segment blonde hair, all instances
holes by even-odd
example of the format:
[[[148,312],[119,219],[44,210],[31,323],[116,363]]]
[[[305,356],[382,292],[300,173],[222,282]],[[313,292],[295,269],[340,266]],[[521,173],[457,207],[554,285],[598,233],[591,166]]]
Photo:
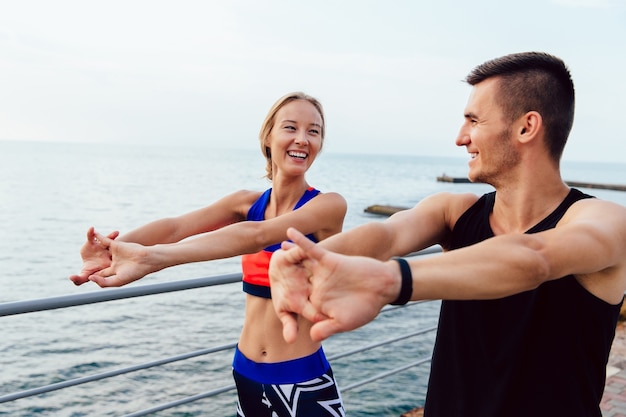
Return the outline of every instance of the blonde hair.
[[[260,144],[263,155],[266,159],[266,173],[265,177],[271,180],[273,176],[272,169],[271,149],[266,144],[266,140],[269,136],[275,124],[277,112],[283,107],[293,101],[298,100],[306,100],[314,106],[320,115],[322,123],[321,124],[320,135],[323,143],[325,135],[325,121],[323,109],[321,103],[313,97],[301,92],[294,92],[285,95],[276,101],[269,111],[263,122],[259,135]]]

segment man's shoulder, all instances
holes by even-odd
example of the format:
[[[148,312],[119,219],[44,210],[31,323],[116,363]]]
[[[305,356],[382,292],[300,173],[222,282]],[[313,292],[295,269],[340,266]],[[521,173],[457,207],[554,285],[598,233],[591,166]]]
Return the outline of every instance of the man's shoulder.
[[[463,213],[480,201],[486,201],[493,197],[494,193],[490,193],[479,195],[472,193],[446,193],[449,195],[441,197],[446,200],[451,212],[456,213],[456,218],[460,217]]]
[[[597,198],[584,198],[573,203],[568,209],[564,218],[589,218],[597,220],[601,220],[605,216],[622,222],[626,225],[626,207],[620,204],[610,201]]]
[[[492,193],[481,195],[476,194],[468,192],[464,193],[442,192],[438,192],[428,197],[428,199],[438,202],[440,204],[449,204],[472,205],[480,199],[485,197]]]
[[[461,216],[472,207],[480,201],[488,198],[489,194],[479,195],[472,193],[462,193],[440,192],[429,197],[429,204],[438,207],[438,210],[445,216],[445,222],[450,230]]]

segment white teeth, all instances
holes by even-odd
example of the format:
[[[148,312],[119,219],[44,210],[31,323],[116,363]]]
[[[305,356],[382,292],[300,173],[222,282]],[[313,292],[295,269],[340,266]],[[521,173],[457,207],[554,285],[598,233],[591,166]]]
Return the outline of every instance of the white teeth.
[[[477,153],[470,153],[470,158],[473,159],[477,157]]]
[[[289,151],[288,154],[289,156],[299,158],[305,159],[307,156],[307,154],[303,152],[291,151]]]

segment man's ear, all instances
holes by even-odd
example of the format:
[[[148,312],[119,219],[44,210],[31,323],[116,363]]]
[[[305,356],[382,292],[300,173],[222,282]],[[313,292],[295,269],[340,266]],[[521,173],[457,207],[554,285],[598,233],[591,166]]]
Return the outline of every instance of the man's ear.
[[[518,140],[524,143],[531,141],[539,135],[543,128],[542,118],[539,112],[533,111],[528,112],[518,119],[518,122],[515,127],[517,132]]]

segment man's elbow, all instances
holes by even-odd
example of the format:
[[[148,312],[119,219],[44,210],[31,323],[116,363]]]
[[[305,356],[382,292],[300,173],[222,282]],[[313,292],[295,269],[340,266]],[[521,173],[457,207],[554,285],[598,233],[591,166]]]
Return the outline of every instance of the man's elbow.
[[[547,258],[541,254],[538,254],[535,261],[530,269],[533,271],[533,277],[534,289],[547,281],[554,278],[552,275],[552,268],[551,268]]]
[[[551,278],[552,269],[550,264],[545,242],[541,237],[534,235],[526,234],[506,235],[499,244],[501,249],[503,249],[511,255],[509,266],[511,273],[520,278],[523,282],[518,282],[519,285],[527,290],[534,289]],[[502,245],[505,241],[506,244]]]
[[[556,278],[553,273],[554,272],[543,239],[529,235],[525,235],[528,239],[527,248],[529,252],[527,262],[524,262],[524,268],[528,274],[532,288],[536,288],[543,283],[551,279]]]

